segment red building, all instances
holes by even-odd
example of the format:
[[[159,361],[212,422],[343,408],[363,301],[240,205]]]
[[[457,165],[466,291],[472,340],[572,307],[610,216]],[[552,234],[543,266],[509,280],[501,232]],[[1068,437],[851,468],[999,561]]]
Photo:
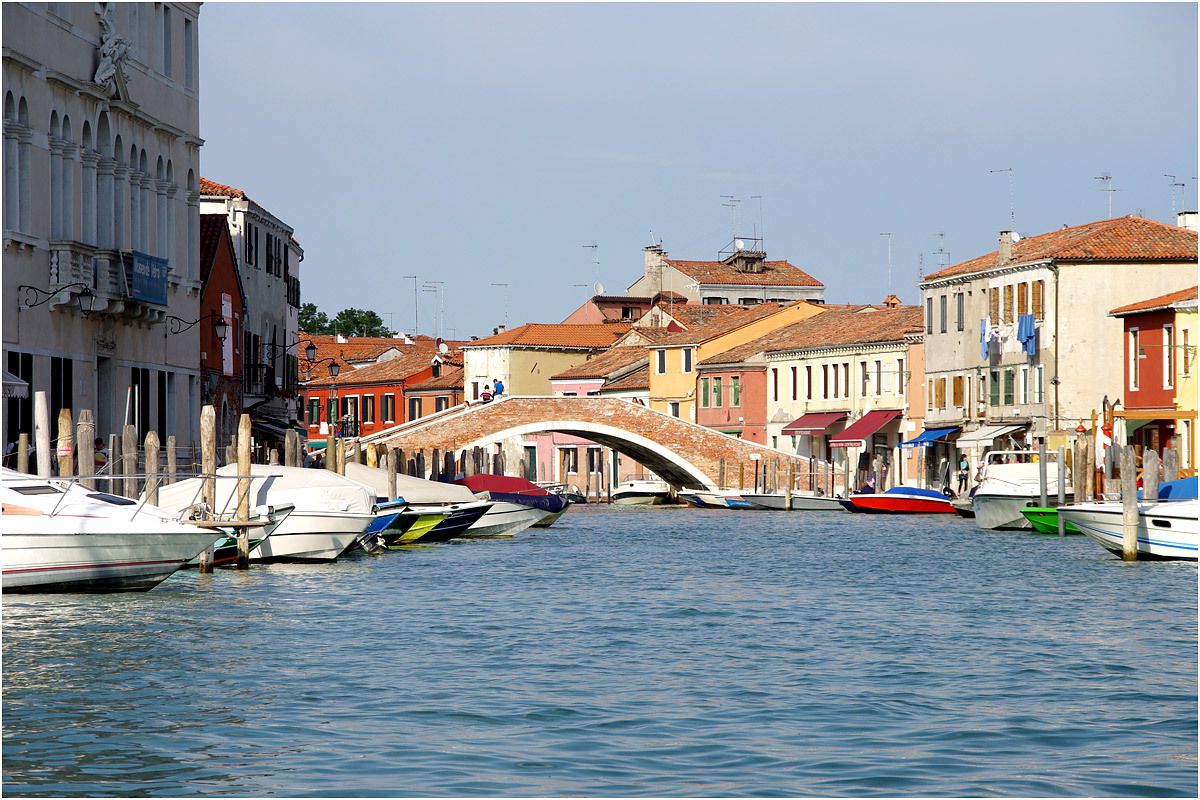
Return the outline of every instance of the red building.
[[[1195,442],[1196,396],[1192,361],[1195,343],[1193,329],[1198,289],[1193,287],[1113,309],[1109,314],[1123,319],[1125,335],[1124,362],[1124,408],[1117,414],[1126,420],[1126,441],[1138,447],[1160,451],[1170,443],[1181,448],[1181,466],[1192,467]]]
[[[218,452],[222,452],[236,431],[243,406],[243,355],[241,345],[246,315],[246,297],[237,267],[236,253],[224,214],[202,214],[201,219],[200,242],[200,274],[202,285],[200,303],[200,396],[202,405],[213,405],[216,412]]]
[[[464,403],[464,372],[462,367],[447,363],[442,365],[440,373],[423,382],[410,384],[405,391],[407,414],[406,421],[420,419]]]
[[[767,445],[767,383],[765,363],[753,363],[749,361],[764,349],[759,339],[703,360],[697,367],[696,423],[745,440]]]
[[[413,419],[410,411],[422,411],[423,403],[409,408],[412,389],[444,374],[461,370],[461,362],[452,359],[454,354],[441,354],[429,349],[410,346],[392,357],[357,368],[336,357],[339,367],[338,376],[317,377],[324,366],[308,367],[314,378],[305,383],[301,393],[304,410],[304,420],[310,439],[324,438],[333,433],[345,436],[368,435]],[[334,432],[330,428],[330,421],[341,424]],[[457,396],[461,400],[461,374]]]

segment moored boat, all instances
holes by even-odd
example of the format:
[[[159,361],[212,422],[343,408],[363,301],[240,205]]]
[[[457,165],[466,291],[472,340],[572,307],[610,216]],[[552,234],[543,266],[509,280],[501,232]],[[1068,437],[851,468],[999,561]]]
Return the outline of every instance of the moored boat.
[[[1197,546],[1200,539],[1200,500],[1180,500],[1158,502],[1140,503],[1137,530],[1137,546],[1139,558],[1187,560],[1197,560]],[[1060,507],[1059,512],[1068,521],[1074,524],[1087,536],[1112,553],[1122,556],[1124,537],[1124,510],[1121,502],[1107,502],[1074,505]]]
[[[48,480],[4,469],[0,474],[0,502],[4,519],[0,547],[3,592],[76,592],[143,591],[153,588],[223,536],[222,532],[183,523],[158,508],[107,493],[93,491],[71,481]]]
[[[792,492],[791,497],[791,511],[818,511],[841,510],[841,505],[838,498],[806,492]],[[754,508],[766,510],[787,510],[787,496],[784,492],[762,493],[748,493],[743,492],[740,496]]]
[[[659,480],[631,479],[622,482],[612,490],[612,503],[619,505],[660,505],[665,504],[669,501],[671,488],[667,482]]]
[[[443,511],[450,512],[452,507],[479,502],[481,498],[467,486],[396,474],[396,492],[412,509],[432,513]],[[490,507],[459,535],[470,537],[488,537],[511,536],[527,529],[547,516],[543,511],[520,504],[488,500]],[[379,503],[397,499],[385,497],[389,491],[387,470],[349,462],[346,466],[347,476],[359,481],[374,489]],[[461,514],[455,522],[447,522],[436,538],[440,539],[461,521]],[[392,540],[394,544],[413,544],[418,538],[405,537],[403,541]],[[433,537],[423,539],[427,542],[434,541]]]
[[[295,509],[250,555],[250,561],[333,561],[355,543],[358,537],[375,518],[374,496],[367,486],[330,471],[268,465],[252,465],[250,475],[252,505],[294,505]],[[159,488],[159,507],[178,514],[197,504],[203,478],[192,478]],[[225,513],[236,504],[238,465],[232,464],[217,469],[215,511]]]
[[[1036,507],[1026,507],[1021,509],[1022,515],[1028,520],[1033,531],[1037,533],[1058,534],[1058,525],[1059,509],[1055,507],[1046,508]],[[1071,522],[1064,522],[1064,533],[1073,534],[1081,534],[1081,530]]]
[[[1042,466],[1037,460],[1040,454],[1034,451],[992,451],[987,454],[980,483],[973,491],[972,504],[977,526],[984,529],[1031,529],[1031,523],[1022,513],[1022,509],[1028,507],[1056,507],[1058,503],[1058,466],[1055,461],[1057,453],[1046,452],[1046,505],[1041,504],[1040,471]],[[1065,485],[1064,489],[1070,503],[1073,496],[1073,488]]]
[[[846,510],[857,513],[878,513],[901,514],[932,513],[956,513],[948,498],[939,491],[914,487],[898,486],[881,493],[856,493],[839,501]]]
[[[455,483],[466,487],[480,497],[485,497],[490,501],[521,506],[538,513],[531,515],[537,517],[531,527],[548,527],[565,513],[571,504],[563,497],[552,493],[523,478],[485,474],[479,474],[459,479]]]

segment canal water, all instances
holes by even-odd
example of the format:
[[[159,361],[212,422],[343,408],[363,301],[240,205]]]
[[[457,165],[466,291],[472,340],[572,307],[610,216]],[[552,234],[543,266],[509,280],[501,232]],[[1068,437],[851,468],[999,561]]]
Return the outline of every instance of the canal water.
[[[3,789],[6,796],[220,795],[961,796],[1197,796],[1197,572],[1194,563],[1122,563],[1086,539],[978,531],[968,520],[922,517],[883,518],[844,514],[575,507],[556,526],[504,540],[456,542],[325,565],[284,565],[174,576],[149,594],[3,597]]]

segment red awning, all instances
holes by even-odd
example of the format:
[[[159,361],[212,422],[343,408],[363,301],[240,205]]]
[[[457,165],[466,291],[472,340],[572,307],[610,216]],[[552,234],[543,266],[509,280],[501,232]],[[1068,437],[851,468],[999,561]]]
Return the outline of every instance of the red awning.
[[[807,413],[789,423],[782,431],[782,435],[819,435],[824,433],[830,425],[846,418],[847,412],[813,412]]]
[[[901,414],[901,410],[875,410],[869,412],[831,439],[829,443],[831,447],[863,447],[867,438]]]

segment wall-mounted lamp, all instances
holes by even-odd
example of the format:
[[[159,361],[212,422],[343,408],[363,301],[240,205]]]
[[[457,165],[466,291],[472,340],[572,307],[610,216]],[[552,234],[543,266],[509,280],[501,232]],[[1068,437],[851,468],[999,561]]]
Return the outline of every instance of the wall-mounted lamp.
[[[81,290],[77,298],[78,307],[82,315],[87,318],[94,309],[95,294],[92,288],[86,284],[77,282],[64,285],[51,290],[40,289],[31,285],[20,285],[16,288],[21,294],[19,308],[34,308],[46,304],[63,292],[79,287]]]
[[[206,319],[214,319],[213,330],[219,340],[224,343],[227,337],[230,326],[223,316],[215,313],[211,313],[193,321],[188,321],[173,315],[169,315],[164,318],[167,325],[167,331],[168,335],[180,334],[190,329]]]

